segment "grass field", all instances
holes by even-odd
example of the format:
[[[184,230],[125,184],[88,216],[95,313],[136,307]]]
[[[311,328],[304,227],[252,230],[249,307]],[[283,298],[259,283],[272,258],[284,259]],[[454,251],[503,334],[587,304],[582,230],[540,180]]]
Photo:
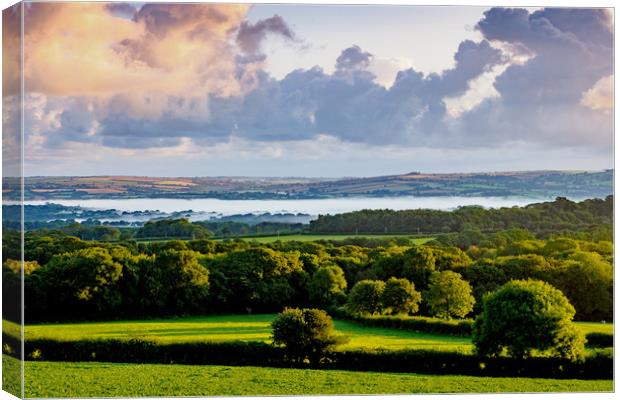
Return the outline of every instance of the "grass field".
[[[600,333],[613,334],[614,328],[613,323],[608,323],[586,322],[575,322],[575,324],[584,334],[593,333]]]
[[[275,314],[263,314],[261,315],[247,315],[192,317],[158,320],[96,322],[68,324],[41,324],[27,326],[25,330],[26,339],[43,338],[52,338],[60,340],[67,340],[107,338],[144,338],[153,339],[163,342],[230,341],[238,340],[247,341],[261,341],[270,342],[271,329],[270,324]],[[365,327],[345,321],[335,321],[336,331],[350,337],[350,342],[342,346],[341,349],[368,348],[402,349],[407,348],[419,349],[428,348],[469,352],[472,346],[469,338],[411,332],[396,329]],[[3,330],[9,334],[18,332],[18,325],[3,320]]]
[[[428,393],[517,392],[536,392],[613,391],[612,380],[566,380],[523,378],[498,378],[463,376],[435,376],[410,374],[359,372],[332,370],[327,371],[254,367],[203,366],[134,364],[41,362],[25,362],[26,397],[125,397],[144,396],[285,395],[318,394],[383,394]],[[9,368],[17,368],[17,360],[3,354],[3,364]]]
[[[3,390],[12,394],[17,397],[21,397],[21,369],[20,362],[16,359],[7,355],[3,354],[2,357],[2,388]]]
[[[138,320],[30,325],[25,328],[26,339],[49,338],[60,340],[95,339],[117,338],[122,339],[138,338],[155,340],[166,343],[177,342],[218,341],[259,341],[270,342],[270,324],[275,314],[262,314],[260,315],[237,315],[175,318],[171,319]],[[336,320],[335,327],[338,332],[349,337],[350,341],[339,349],[372,348],[381,348],[394,350],[406,348],[411,349],[430,349],[467,352],[473,350],[470,338],[445,335],[422,333],[387,328],[367,327],[346,321]],[[613,333],[613,324],[579,322],[575,324],[585,333],[594,332]],[[3,331],[14,336],[19,335],[19,325],[3,320]]]
[[[421,237],[409,235],[363,235],[365,234],[357,235],[335,235],[321,234],[317,235],[309,234],[296,234],[294,235],[279,235],[256,237],[246,237],[240,239],[251,241],[255,241],[261,243],[270,243],[278,240],[285,241],[296,241],[305,242],[321,240],[333,240],[337,241],[355,237],[387,239],[396,238],[409,238],[414,245],[423,244],[435,238],[433,237]]]

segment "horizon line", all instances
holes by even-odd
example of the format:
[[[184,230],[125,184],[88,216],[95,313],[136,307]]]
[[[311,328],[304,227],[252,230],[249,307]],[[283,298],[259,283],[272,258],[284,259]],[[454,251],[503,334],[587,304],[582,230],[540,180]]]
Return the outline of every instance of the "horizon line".
[[[360,175],[356,176],[346,175],[330,177],[323,176],[281,175],[197,175],[190,176],[172,175],[136,175],[114,174],[64,175],[26,175],[22,178],[85,178],[108,177],[131,178],[253,178],[257,179],[264,178],[281,178],[330,179],[370,178],[415,175],[464,175],[487,174],[532,173],[556,172],[569,173],[589,173],[614,171],[614,168],[601,168],[597,169],[543,169],[521,170],[503,170],[469,171],[435,172],[411,171],[402,173],[398,173],[374,175]],[[8,178],[20,178],[23,176],[3,176],[3,179]]]

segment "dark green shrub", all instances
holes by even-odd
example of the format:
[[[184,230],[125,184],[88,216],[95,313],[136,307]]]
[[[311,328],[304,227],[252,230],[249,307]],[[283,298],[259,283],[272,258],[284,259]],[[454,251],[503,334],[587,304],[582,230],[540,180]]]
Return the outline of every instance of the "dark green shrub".
[[[335,335],[332,319],[325,311],[316,309],[286,309],[275,318],[272,323],[273,335],[273,341],[275,345],[283,345],[286,353],[291,360],[297,363],[301,363],[307,359],[314,364],[318,364],[326,351],[347,340],[344,337]]]
[[[562,292],[545,282],[533,280],[516,280],[508,283],[485,298],[482,312],[475,321],[473,329],[473,341],[478,354],[486,356],[499,356],[505,348],[510,355],[516,358],[524,358],[530,356],[533,350],[551,351],[561,357],[576,360],[584,358],[584,336],[573,326],[572,321],[575,311]]]

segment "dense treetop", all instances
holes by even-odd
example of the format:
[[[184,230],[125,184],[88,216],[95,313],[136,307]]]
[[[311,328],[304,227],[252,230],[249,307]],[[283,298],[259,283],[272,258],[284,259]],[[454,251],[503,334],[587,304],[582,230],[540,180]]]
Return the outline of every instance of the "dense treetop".
[[[611,224],[613,216],[613,196],[603,199],[591,199],[580,202],[574,202],[564,198],[557,198],[554,202],[537,203],[522,207],[487,209],[477,206],[461,207],[453,211],[425,210],[365,210],[334,215],[322,215],[310,222],[310,231],[320,233],[446,233],[473,230],[486,232],[517,228],[523,228],[538,234],[548,234],[564,230],[584,229],[604,224]]]
[[[467,229],[440,235],[423,245],[415,245],[408,239],[355,238],[341,241],[325,240],[311,242],[279,241],[263,244],[248,240],[212,240],[198,237],[209,233],[193,230],[195,225],[181,219],[170,223],[156,222],[148,225],[148,230],[179,230],[197,236],[192,240],[138,241],[131,239],[113,242],[84,240],[58,230],[27,231],[24,237],[25,259],[26,321],[122,318],[193,314],[280,312],[286,307],[319,308],[329,311],[344,307],[358,313],[442,315],[455,317],[474,316],[482,311],[484,297],[512,280],[534,279],[543,281],[560,290],[574,308],[577,320],[611,320],[613,305],[613,247],[611,226],[576,223],[566,230],[531,231],[523,227],[514,227],[513,220],[504,221],[510,229],[489,232]],[[20,273],[20,234],[8,230],[3,233],[3,258],[4,300],[19,297]],[[535,212],[553,214],[557,208],[567,209],[565,216],[584,214],[583,222],[606,221],[612,204],[610,198],[575,203],[564,200],[533,206]],[[443,312],[436,295],[439,276],[457,276],[453,284],[467,301],[461,310]],[[529,212],[528,207],[504,212]],[[444,215],[462,215],[461,209]],[[476,213],[485,214],[487,210],[473,209]],[[15,314],[5,318],[19,319]]]

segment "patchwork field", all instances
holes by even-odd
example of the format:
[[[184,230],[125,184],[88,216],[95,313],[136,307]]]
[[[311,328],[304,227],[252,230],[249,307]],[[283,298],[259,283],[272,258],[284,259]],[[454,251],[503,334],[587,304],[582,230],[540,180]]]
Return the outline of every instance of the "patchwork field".
[[[493,392],[574,392],[613,391],[612,380],[569,380],[522,378],[499,378],[460,376],[435,376],[410,374],[284,369],[257,367],[241,367],[98,363],[26,362],[25,370],[26,388],[26,397],[90,397],[203,396],[226,395],[230,396],[253,395],[362,394],[460,393]],[[8,368],[16,369],[18,361],[3,354],[3,364]]]

